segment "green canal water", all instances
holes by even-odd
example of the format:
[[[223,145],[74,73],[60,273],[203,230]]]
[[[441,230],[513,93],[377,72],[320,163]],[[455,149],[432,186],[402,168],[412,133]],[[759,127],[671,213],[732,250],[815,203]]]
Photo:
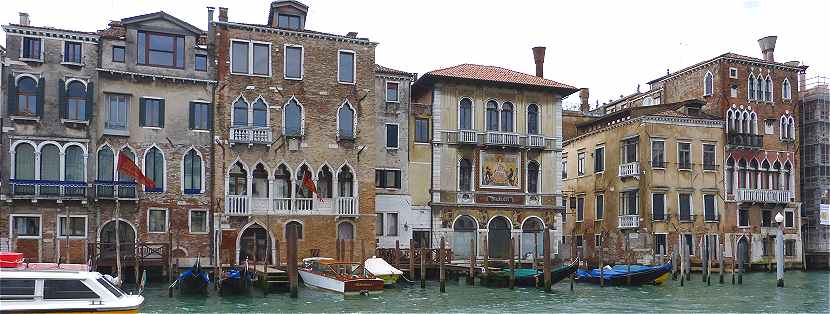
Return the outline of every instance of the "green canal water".
[[[650,312],[690,312],[699,313],[722,312],[801,312],[830,313],[830,272],[810,272],[788,271],[785,276],[785,288],[775,288],[775,273],[746,273],[742,285],[731,285],[731,275],[725,275],[725,284],[719,284],[715,275],[709,287],[703,282],[700,274],[693,274],[692,280],[681,287],[679,281],[669,281],[660,286],[624,287],[605,287],[576,283],[572,292],[567,280],[553,286],[553,292],[549,293],[530,288],[502,289],[468,286],[462,282],[448,282],[445,294],[440,294],[437,282],[428,282],[426,290],[417,285],[403,285],[385,290],[382,295],[363,297],[348,297],[300,286],[298,299],[293,299],[286,293],[264,295],[256,290],[251,296],[221,297],[214,293],[207,297],[167,297],[167,290],[160,283],[146,289],[145,294],[146,300],[140,311],[146,313],[207,312],[398,312],[453,312],[457,313],[550,312]]]

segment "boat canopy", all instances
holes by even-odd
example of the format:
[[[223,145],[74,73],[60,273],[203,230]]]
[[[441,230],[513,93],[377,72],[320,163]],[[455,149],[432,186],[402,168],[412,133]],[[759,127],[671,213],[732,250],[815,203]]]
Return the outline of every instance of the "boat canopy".
[[[371,273],[376,276],[391,275],[398,275],[403,274],[403,272],[394,267],[381,258],[374,257],[367,259],[364,263],[364,268]]]

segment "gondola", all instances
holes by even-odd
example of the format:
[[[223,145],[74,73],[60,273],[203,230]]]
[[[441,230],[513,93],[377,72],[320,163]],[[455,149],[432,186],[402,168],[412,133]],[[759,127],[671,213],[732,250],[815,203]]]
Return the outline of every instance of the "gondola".
[[[222,273],[222,277],[219,283],[219,289],[220,295],[237,295],[249,293],[252,285],[253,278],[253,274],[249,269],[246,260],[245,266],[234,267]]]
[[[176,284],[182,294],[196,294],[207,295],[210,282],[210,280],[207,272],[202,269],[199,261],[197,260],[191,268],[179,275],[175,284]]]
[[[629,271],[629,265],[617,265],[603,269],[602,275],[605,285],[628,285],[628,278],[630,275],[630,285],[660,284],[666,280],[672,268],[671,262],[666,264],[654,266],[638,265],[630,265],[630,274]],[[588,271],[580,269],[576,271],[578,281],[588,282],[595,284],[600,284],[600,269],[595,269]]]
[[[535,270],[531,268],[520,268],[515,270],[515,285],[522,287],[535,287],[544,285],[544,274],[543,270]],[[502,269],[501,271],[495,272],[489,272],[481,276],[482,285],[490,287],[506,287],[509,283],[510,269]],[[577,270],[579,263],[579,259],[574,259],[568,264],[564,264],[556,267],[551,270],[551,284],[555,284],[568,277]]]
[[[574,258],[570,264],[564,264],[557,267],[551,270],[551,285],[555,284],[567,278],[572,274],[576,272],[580,261],[579,258]],[[538,272],[533,278],[529,278],[530,282],[528,286],[534,286],[536,281],[538,280],[539,284],[542,285],[544,284],[544,277],[543,272]],[[517,279],[517,284],[519,284],[518,277]]]

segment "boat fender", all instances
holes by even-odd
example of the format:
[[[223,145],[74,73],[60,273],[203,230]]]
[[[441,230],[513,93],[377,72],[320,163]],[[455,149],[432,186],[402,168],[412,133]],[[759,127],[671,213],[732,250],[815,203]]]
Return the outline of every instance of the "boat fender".
[[[369,291],[367,290],[361,290],[360,293],[360,295],[367,296],[369,295]]]

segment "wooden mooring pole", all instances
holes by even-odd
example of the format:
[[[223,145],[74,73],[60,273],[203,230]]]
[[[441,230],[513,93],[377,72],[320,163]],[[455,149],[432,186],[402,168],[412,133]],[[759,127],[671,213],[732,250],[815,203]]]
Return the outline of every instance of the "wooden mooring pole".
[[[484,273],[488,272],[489,264],[489,249],[488,236],[485,236],[484,241],[484,245],[483,249],[484,253],[483,259],[484,257],[483,264],[483,271]]]
[[[422,248],[420,250],[420,278],[421,288],[425,288],[426,286],[426,273],[425,256],[427,252],[426,249]]]
[[[444,266],[446,253],[445,250],[445,240],[442,235],[440,243],[440,247],[438,256],[439,260],[439,270],[440,290],[441,294],[446,292],[446,279]]]
[[[732,255],[731,268],[731,282],[734,286],[735,282],[735,272],[736,252],[736,244],[734,240],[734,235],[730,236],[730,237],[732,245],[731,246]]]
[[[604,281],[604,272],[603,251],[603,241],[604,243],[603,235],[604,234],[600,233],[600,240],[598,244],[599,248],[598,257],[598,267],[600,270],[600,287],[602,288],[605,286]]]
[[[414,258],[415,256],[414,252],[415,248],[415,243],[414,239],[410,239],[409,254],[409,275],[414,281],[415,277],[415,262]]]
[[[511,237],[510,241],[509,252],[510,259],[509,260],[510,273],[509,278],[509,287],[510,289],[514,289],[515,283],[515,238]]]
[[[681,286],[684,286],[685,282],[686,275],[685,271],[686,261],[685,257],[686,253],[686,245],[685,247],[686,242],[684,236],[685,235],[680,234],[681,239],[680,244],[680,282]]]
[[[288,232],[287,255],[287,268],[289,280],[289,289],[291,298],[298,298],[298,278],[297,255],[297,237],[296,230],[292,227],[290,232]],[[266,277],[267,275],[267,268],[266,270]]]
[[[474,238],[470,240],[470,247],[469,266],[469,270],[468,277],[467,281],[468,285],[474,285],[475,281],[475,277],[476,255],[476,251],[475,240]]]
[[[719,242],[718,245],[718,249],[719,253],[720,253],[718,257],[719,265],[719,283],[722,284],[724,283],[724,252],[725,252],[723,247]]]
[[[395,243],[394,260],[394,264],[396,268],[400,268],[400,245],[400,241],[396,239]],[[412,247],[409,248],[412,249]]]
[[[546,228],[543,235],[543,268],[544,288],[546,292],[551,292],[551,276],[550,272],[551,268],[550,265],[551,245],[550,232]]]

